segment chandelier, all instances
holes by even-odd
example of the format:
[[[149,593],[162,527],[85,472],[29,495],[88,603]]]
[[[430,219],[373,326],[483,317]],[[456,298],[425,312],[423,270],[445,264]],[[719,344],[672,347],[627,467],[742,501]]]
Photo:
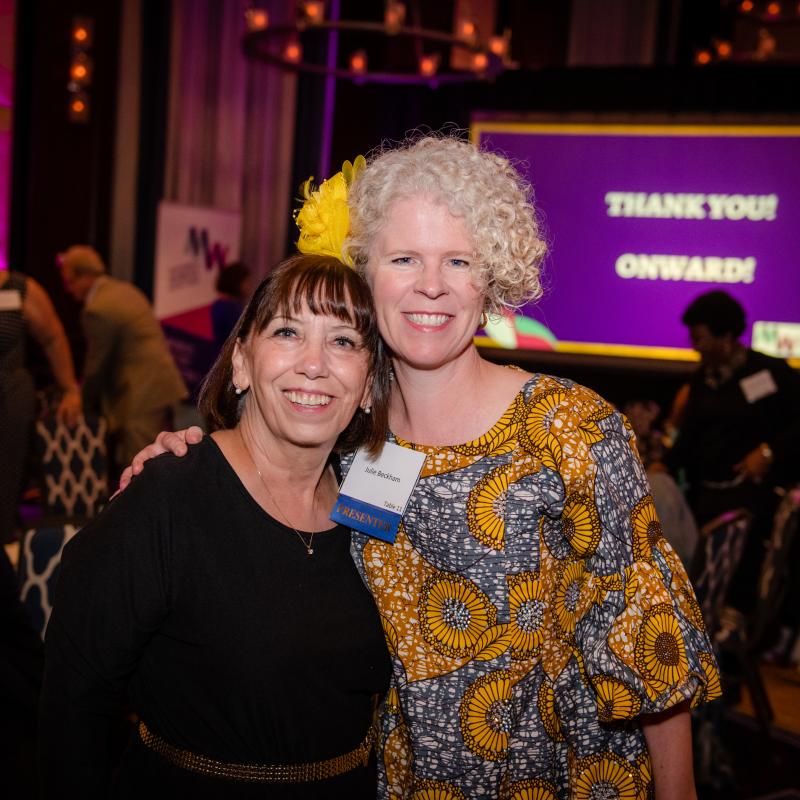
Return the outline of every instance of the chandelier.
[[[332,1],[332,13],[326,18],[325,0],[301,0],[297,5],[297,15],[293,24],[271,25],[267,11],[254,5],[245,12],[247,31],[242,42],[246,56],[286,70],[343,79],[359,84],[373,83],[392,84],[426,84],[433,88],[441,84],[491,79],[513,65],[510,59],[510,29],[482,40],[476,23],[468,17],[458,20],[453,31],[440,31],[417,24],[406,25],[407,8],[404,3],[387,0],[382,21],[348,20],[338,19],[338,2]],[[320,52],[320,48],[308,47],[311,38],[327,35],[337,37],[342,33],[362,44],[340,60],[335,44],[325,61],[304,55],[310,51]],[[394,41],[410,56],[401,67],[391,62],[370,67],[370,54],[381,53]],[[420,19],[417,7],[412,9],[416,20]],[[449,48],[450,60],[443,58]]]

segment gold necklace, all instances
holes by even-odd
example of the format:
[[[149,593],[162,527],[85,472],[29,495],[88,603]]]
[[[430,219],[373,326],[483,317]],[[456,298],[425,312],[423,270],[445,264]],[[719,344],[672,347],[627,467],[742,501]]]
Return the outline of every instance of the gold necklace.
[[[264,488],[275,507],[287,523],[289,528],[295,533],[302,543],[306,550],[308,556],[313,555],[314,551],[312,546],[314,536],[316,532],[312,531],[307,542],[303,536],[291,523],[288,517],[280,507],[272,494],[247,445],[240,431],[240,437],[244,447]],[[312,513],[316,506],[316,489],[312,505]]]

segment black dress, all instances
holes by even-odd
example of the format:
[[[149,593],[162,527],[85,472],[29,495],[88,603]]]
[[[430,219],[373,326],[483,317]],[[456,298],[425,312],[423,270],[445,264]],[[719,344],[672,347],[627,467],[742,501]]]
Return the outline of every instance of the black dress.
[[[43,765],[46,797],[102,796],[109,783],[107,747],[109,728],[126,686],[133,706],[149,728],[173,745],[223,762],[282,764],[323,760],[354,750],[365,737],[370,723],[373,697],[388,686],[389,662],[378,612],[350,557],[350,532],[342,526],[316,535],[310,557],[294,532],[267,515],[246,490],[210,436],[181,459],[166,455],[154,461],[108,509],[67,544],[46,643],[47,658],[42,707]],[[373,768],[360,768],[331,780],[288,786],[243,783],[199,776],[169,764],[134,738],[124,756],[112,796],[141,798],[156,791],[173,797],[374,798],[377,790]]]

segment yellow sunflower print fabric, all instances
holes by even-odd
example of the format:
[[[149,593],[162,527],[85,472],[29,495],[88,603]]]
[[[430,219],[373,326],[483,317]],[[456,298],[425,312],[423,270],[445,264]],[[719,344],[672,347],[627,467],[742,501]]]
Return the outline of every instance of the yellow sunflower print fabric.
[[[720,696],[717,668],[694,594],[680,563],[663,536],[630,429],[611,406],[590,390],[565,380],[536,375],[528,381],[498,422],[482,438],[455,447],[435,448],[394,439],[398,444],[425,452],[427,459],[394,545],[354,533],[353,556],[379,607],[393,663],[392,685],[383,708],[379,796],[391,798],[591,798],[612,786],[616,797],[643,800],[652,794],[650,760],[636,716],[665,709],[688,698],[694,705]]]

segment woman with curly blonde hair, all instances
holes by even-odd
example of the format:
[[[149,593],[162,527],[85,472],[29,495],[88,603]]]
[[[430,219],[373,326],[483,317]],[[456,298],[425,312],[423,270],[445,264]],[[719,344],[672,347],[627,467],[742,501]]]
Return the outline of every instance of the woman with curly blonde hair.
[[[406,148],[389,149],[376,158],[354,183],[349,198],[351,213],[350,233],[345,243],[345,252],[362,270],[368,263],[371,244],[387,219],[387,212],[393,201],[403,196],[421,195],[435,198],[444,203],[452,215],[461,218],[472,235],[474,263],[471,272],[476,283],[482,287],[486,302],[486,311],[499,312],[506,308],[515,308],[542,295],[538,274],[547,247],[541,238],[529,186],[508,160],[495,154],[481,151],[457,139],[426,137]]]
[[[361,170],[351,169],[337,185],[349,188],[350,232],[340,251],[366,277],[375,298],[379,329],[393,359],[394,379],[390,400],[388,441],[425,453],[426,460],[393,545],[354,532],[351,552],[377,602],[393,662],[393,679],[383,710],[379,759],[380,797],[443,798],[649,798],[694,798],[688,706],[719,696],[717,670],[698,606],[679,559],[664,540],[629,425],[600,396],[570,381],[496,365],[481,357],[472,340],[484,314],[515,306],[540,295],[539,272],[545,250],[527,184],[505,158],[453,138],[426,136],[374,155]],[[326,227],[320,215],[302,231],[301,247],[311,247]],[[185,450],[184,439],[165,436],[145,454]]]

